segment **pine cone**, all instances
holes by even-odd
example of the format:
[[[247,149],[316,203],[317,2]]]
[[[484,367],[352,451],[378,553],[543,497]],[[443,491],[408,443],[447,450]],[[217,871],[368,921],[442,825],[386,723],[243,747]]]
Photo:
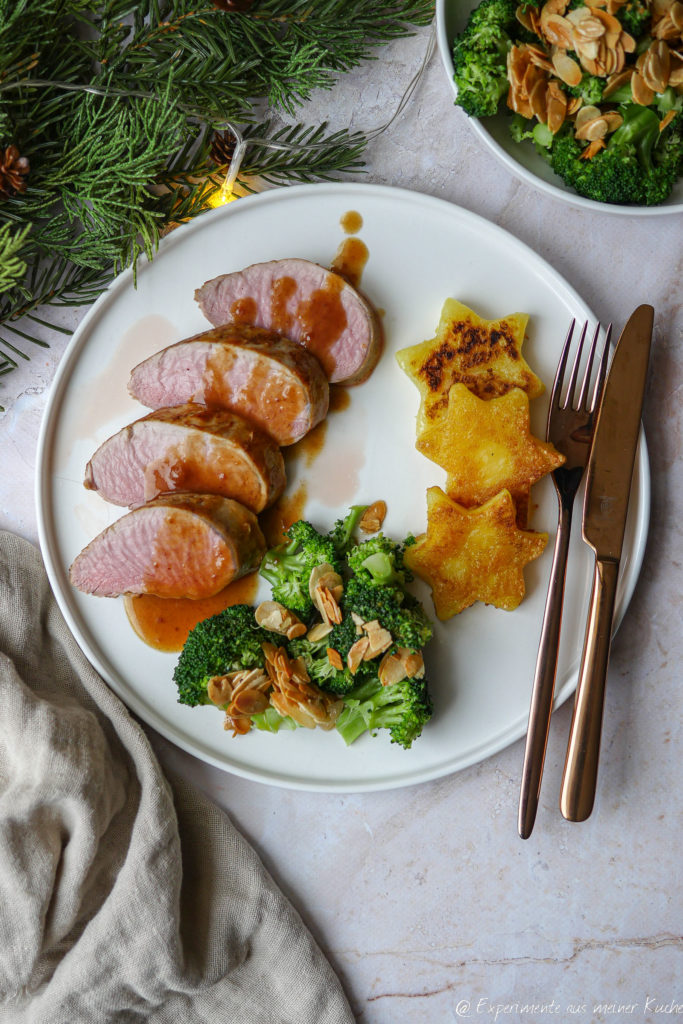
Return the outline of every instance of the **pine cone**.
[[[249,10],[253,4],[254,0],[213,0],[214,6],[226,12],[245,12]]]
[[[225,166],[229,165],[235,150],[237,141],[234,135],[229,129],[221,132],[217,130],[214,134],[209,155],[212,161],[219,166]]]
[[[17,193],[25,191],[26,187],[25,178],[31,169],[27,158],[21,156],[18,148],[13,144],[4,149],[4,153],[0,148],[0,199],[5,199]]]

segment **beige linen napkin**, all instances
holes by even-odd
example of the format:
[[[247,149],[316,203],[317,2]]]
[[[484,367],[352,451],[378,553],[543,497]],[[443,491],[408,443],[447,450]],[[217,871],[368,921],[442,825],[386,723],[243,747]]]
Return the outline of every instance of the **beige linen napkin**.
[[[37,549],[11,534],[0,532],[0,1021],[15,1024],[99,1024],[103,1022],[169,1024],[352,1024],[353,1018],[337,978],[295,911],[275,886],[255,854],[220,810],[180,780],[166,781],[142,730],[81,654],[56,606]]]

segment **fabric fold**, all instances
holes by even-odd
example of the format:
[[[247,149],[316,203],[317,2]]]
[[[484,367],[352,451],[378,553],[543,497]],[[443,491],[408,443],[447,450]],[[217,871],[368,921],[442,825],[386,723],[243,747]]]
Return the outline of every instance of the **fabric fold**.
[[[21,1024],[177,1023],[289,1024],[352,1024],[353,1016],[336,975],[292,906],[276,887],[258,857],[221,810],[180,778],[166,779],[142,729],[90,665],[72,637],[53,598],[38,550],[20,538],[0,531],[0,1021]]]

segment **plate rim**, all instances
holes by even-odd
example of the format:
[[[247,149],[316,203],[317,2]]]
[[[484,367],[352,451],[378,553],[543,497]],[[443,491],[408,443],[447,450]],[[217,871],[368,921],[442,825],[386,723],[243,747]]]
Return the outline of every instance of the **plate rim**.
[[[493,138],[480,118],[468,116],[462,111],[470,127],[482,142],[513,175],[526,184],[538,189],[550,197],[578,209],[618,216],[644,217],[683,214],[683,201],[649,207],[621,204],[600,203],[548,182],[529,171]],[[436,15],[437,46],[440,55],[442,67],[449,81],[453,96],[457,97],[457,89],[453,78],[454,70],[451,50],[453,46],[446,29],[446,7],[454,0],[436,0]]]
[[[386,791],[420,784],[450,775],[477,764],[504,750],[526,733],[527,719],[512,721],[507,728],[469,753],[423,769],[407,769],[379,780],[374,777],[366,782],[335,780],[315,780],[276,776],[268,770],[256,771],[238,764],[227,764],[160,718],[150,715],[147,708],[126,685],[126,697],[121,694],[120,687],[72,613],[69,598],[62,588],[61,575],[63,568],[56,557],[56,544],[53,540],[54,528],[48,502],[53,495],[52,475],[42,471],[48,454],[53,412],[59,405],[73,364],[87,340],[92,325],[116,298],[118,292],[130,286],[135,276],[131,267],[115,277],[87,312],[73,334],[63,354],[50,387],[39,431],[34,485],[39,543],[51,588],[67,626],[87,659],[125,706],[166,739],[193,756],[215,767],[248,780],[291,790],[346,793]],[[512,245],[553,282],[569,293],[579,306],[589,309],[577,291],[550,263],[510,232],[483,217],[447,200],[417,191],[380,184],[351,182],[326,182],[275,188],[240,198],[238,202],[207,212],[206,216],[229,218],[249,204],[265,205],[304,195],[328,192],[336,195],[369,193],[399,202],[422,203],[458,216]],[[643,562],[648,536],[651,495],[651,475],[645,435],[641,422],[638,453],[638,507],[636,511],[636,530],[614,627],[615,634],[633,596]],[[201,229],[204,220],[201,216],[175,230],[160,242],[158,253],[180,243],[187,236]],[[578,672],[573,673],[555,696],[554,708],[558,707],[575,691]],[[137,272],[140,280],[153,263],[143,257]]]

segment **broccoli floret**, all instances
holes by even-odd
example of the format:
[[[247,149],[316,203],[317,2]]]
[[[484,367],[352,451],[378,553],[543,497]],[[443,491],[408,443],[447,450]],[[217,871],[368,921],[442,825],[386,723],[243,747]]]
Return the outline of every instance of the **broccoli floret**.
[[[356,542],[355,533],[359,522],[368,506],[364,505],[352,506],[345,518],[337,520],[329,536],[333,543],[339,557],[343,559]]]
[[[390,632],[397,645],[415,651],[421,650],[432,637],[433,627],[419,601],[410,595],[395,588],[378,586],[366,582],[353,576],[346,585],[342,602],[345,614],[354,612],[367,622],[378,620],[381,626]]]
[[[604,87],[606,83],[606,79],[584,73],[581,82],[576,86],[572,86],[564,85],[564,89],[569,95],[581,98],[586,105],[598,105],[602,100]],[[609,102],[620,102],[611,97]]]
[[[258,626],[254,617],[254,608],[243,604],[229,607],[221,612],[197,624],[190,633],[181,652],[174,673],[174,680],[177,686],[179,703],[194,706],[210,703],[207,691],[208,682],[212,677],[243,669],[262,667],[265,661],[261,645],[265,642],[278,643],[282,638]]]
[[[630,0],[630,2],[622,6],[617,10],[616,15],[626,32],[628,33],[637,41],[640,37],[649,32],[651,20],[651,12],[646,4],[639,0]]]
[[[339,573],[341,566],[335,546],[331,538],[321,534],[307,521],[298,520],[284,534],[289,540],[265,553],[259,572],[271,584],[272,598],[303,617],[308,617],[313,610],[313,602],[309,593],[309,580],[311,573],[317,565],[328,563]]]
[[[380,533],[361,543],[348,553],[347,564],[358,579],[367,583],[381,586],[402,587],[414,578],[403,562],[404,547]]]
[[[469,17],[464,29],[455,42],[453,51],[454,77],[458,90],[456,102],[471,116],[480,117],[495,114],[501,99],[508,90],[507,67],[507,54],[512,44],[512,32],[517,38],[523,31],[515,15],[518,0],[482,0]]]
[[[345,697],[345,705],[336,724],[337,730],[349,746],[365,732],[388,728],[392,742],[408,749],[420,735],[423,727],[433,714],[433,704],[425,680],[407,680],[385,687],[376,678],[361,685]]]
[[[659,119],[652,109],[634,104],[627,104],[619,108],[625,121],[610,137],[606,147],[589,160],[580,159],[584,148],[574,137],[570,126],[563,128],[556,137],[550,152],[551,167],[558,175],[581,195],[601,202],[627,204],[655,205],[664,201],[670,193],[681,170],[682,148],[680,113],[662,133],[659,128]]]
[[[320,640],[312,642],[307,636],[293,639],[288,645],[291,656],[302,658],[312,681],[322,689],[342,696],[354,689],[358,682],[368,674],[368,662],[360,664],[359,675],[354,676],[346,666],[341,671],[332,665],[327,654],[328,647],[336,650],[345,666],[348,652],[358,638],[355,624],[349,614],[342,618],[342,623],[334,625],[331,632]]]

